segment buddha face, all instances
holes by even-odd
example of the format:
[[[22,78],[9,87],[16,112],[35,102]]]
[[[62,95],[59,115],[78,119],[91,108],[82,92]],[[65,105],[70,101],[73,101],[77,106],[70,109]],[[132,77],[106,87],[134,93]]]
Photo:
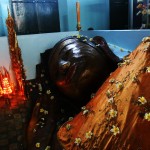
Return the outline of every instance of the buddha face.
[[[110,72],[107,68],[107,59],[103,53],[98,51],[97,49],[92,46],[86,43],[82,42],[75,38],[65,39],[64,41],[59,43],[53,48],[52,53],[50,57],[49,62],[50,77],[51,79],[54,83],[60,90],[60,91],[68,97],[74,99],[80,99],[84,97],[86,95],[91,94],[92,90],[103,81]]]

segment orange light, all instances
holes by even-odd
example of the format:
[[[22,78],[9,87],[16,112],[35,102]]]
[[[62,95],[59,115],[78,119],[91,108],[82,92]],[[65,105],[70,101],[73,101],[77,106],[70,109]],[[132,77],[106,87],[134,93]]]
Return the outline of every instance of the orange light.
[[[2,80],[2,84],[3,94],[6,95],[7,95],[12,93],[12,91],[9,81],[7,77],[4,77]]]

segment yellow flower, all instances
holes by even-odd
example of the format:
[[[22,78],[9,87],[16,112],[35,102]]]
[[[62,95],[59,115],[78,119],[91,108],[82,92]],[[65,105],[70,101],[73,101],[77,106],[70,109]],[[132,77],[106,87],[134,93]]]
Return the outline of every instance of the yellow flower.
[[[107,90],[106,95],[109,99],[110,98],[113,96],[113,91]]]
[[[54,96],[51,96],[50,99],[53,100],[54,98]]]
[[[82,40],[85,42],[88,40],[86,39]]]
[[[80,38],[81,36],[82,35],[77,35],[77,38]]]
[[[147,101],[145,98],[146,97],[141,96],[142,97],[139,97],[138,101],[143,105],[148,102]]]
[[[147,73],[150,73],[150,67],[147,67],[146,70]]]
[[[93,41],[93,38],[88,39],[91,41]]]
[[[113,134],[113,135],[117,136],[116,135],[120,133],[120,131],[118,127],[114,125],[113,126],[111,130],[110,130]]]
[[[88,131],[85,136],[86,136],[87,139],[91,139],[93,134],[91,131]]]
[[[145,113],[144,118],[145,119],[149,121],[150,121],[150,113]]]
[[[51,92],[50,90],[47,90],[46,93],[47,94],[49,95]]]
[[[113,97],[108,99],[108,103],[112,104],[114,102],[114,98]]]
[[[122,90],[124,86],[123,85],[121,82],[117,82],[116,85],[117,89]]]
[[[113,109],[112,108],[109,112],[110,118],[113,118],[117,116],[117,111]]]
[[[44,114],[47,115],[48,113],[48,111],[46,110],[44,110]]]
[[[83,110],[86,110],[86,106],[84,106],[80,108]]]
[[[40,114],[41,113],[45,111],[42,107],[40,110]]]
[[[36,106],[40,106],[40,103],[36,103]]]
[[[66,127],[67,130],[70,130],[71,126],[70,124],[67,124]]]
[[[36,148],[40,148],[40,143],[38,142],[35,144]]]
[[[83,115],[86,115],[89,111],[90,110],[86,109],[83,111]]]
[[[113,78],[109,80],[109,84],[110,82],[111,84],[115,82],[115,79]]]
[[[46,150],[50,150],[50,146],[48,146],[44,149]]]
[[[91,95],[91,99],[93,99],[95,97],[95,93],[92,93]]]
[[[75,138],[75,142],[74,143],[78,146],[79,146],[81,142],[81,138]]]

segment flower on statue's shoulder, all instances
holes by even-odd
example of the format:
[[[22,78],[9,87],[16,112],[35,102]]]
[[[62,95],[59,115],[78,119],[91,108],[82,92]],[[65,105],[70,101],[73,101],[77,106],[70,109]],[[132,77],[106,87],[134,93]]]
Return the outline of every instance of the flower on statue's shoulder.
[[[146,70],[147,73],[150,73],[150,67],[147,67]]]
[[[115,136],[120,133],[120,131],[119,127],[118,127],[114,125],[113,125],[110,131],[111,132],[112,132],[114,136],[115,134]]]
[[[140,104],[144,105],[145,103],[146,105],[147,101],[144,96],[140,96],[142,97],[138,97],[138,102],[140,102]]]
[[[71,128],[71,124],[67,124],[66,127],[67,130],[69,131]]]
[[[79,146],[81,142],[81,138],[75,138],[75,142],[74,143],[78,146]]]
[[[150,111],[149,113],[145,113],[144,118],[145,120],[150,121]]]
[[[88,131],[88,133],[87,131],[85,135],[86,139],[91,139],[93,135],[94,134],[90,131]]]
[[[112,108],[109,112],[110,119],[111,118],[115,118],[117,115],[117,111],[113,109]]]

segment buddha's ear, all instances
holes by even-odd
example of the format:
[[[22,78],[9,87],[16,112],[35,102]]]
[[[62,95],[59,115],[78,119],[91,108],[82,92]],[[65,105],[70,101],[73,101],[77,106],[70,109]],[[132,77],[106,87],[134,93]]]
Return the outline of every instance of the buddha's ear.
[[[100,44],[101,46],[105,46],[103,45],[108,46],[106,41],[103,37],[99,36],[95,36],[93,39],[93,40],[95,43],[96,44]]]
[[[109,47],[106,41],[103,37],[99,36],[95,36],[93,39],[94,42],[97,46],[98,47],[102,50],[104,54],[112,60],[112,62],[116,63],[115,64],[120,62],[122,60],[117,56],[115,55]]]

